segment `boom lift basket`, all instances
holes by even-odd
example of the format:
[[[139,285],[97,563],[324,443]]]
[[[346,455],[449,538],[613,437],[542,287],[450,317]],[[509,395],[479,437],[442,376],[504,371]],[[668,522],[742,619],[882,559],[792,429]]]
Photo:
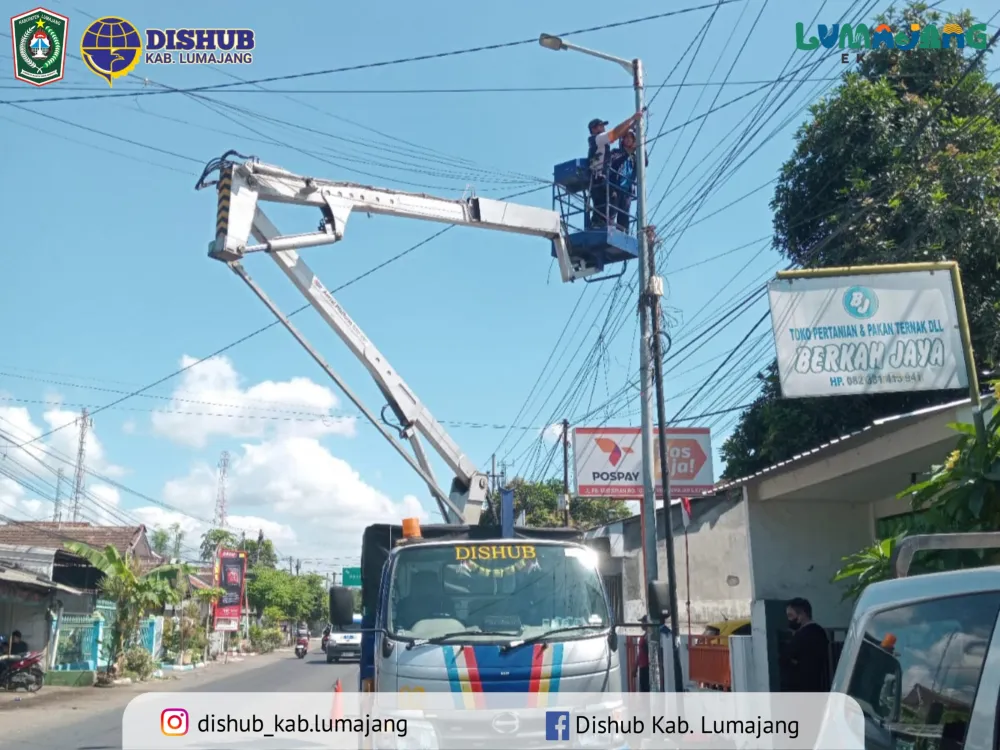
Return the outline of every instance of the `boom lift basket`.
[[[608,181],[593,191],[587,159],[580,158],[555,165],[553,173],[553,207],[560,215],[568,253],[572,261],[580,260],[602,272],[606,266],[639,258],[638,242],[635,233],[634,199],[628,211],[627,227],[624,231],[616,226],[616,212]],[[556,248],[553,244],[552,256],[557,257]]]

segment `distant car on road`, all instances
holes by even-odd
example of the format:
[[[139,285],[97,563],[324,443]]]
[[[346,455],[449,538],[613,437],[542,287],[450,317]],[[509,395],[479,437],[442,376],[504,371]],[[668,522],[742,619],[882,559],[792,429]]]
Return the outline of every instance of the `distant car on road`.
[[[339,662],[343,658],[355,658],[360,659],[361,651],[361,642],[362,628],[360,615],[354,615],[353,624],[349,626],[339,627],[333,627],[326,641],[326,659],[327,663]]]

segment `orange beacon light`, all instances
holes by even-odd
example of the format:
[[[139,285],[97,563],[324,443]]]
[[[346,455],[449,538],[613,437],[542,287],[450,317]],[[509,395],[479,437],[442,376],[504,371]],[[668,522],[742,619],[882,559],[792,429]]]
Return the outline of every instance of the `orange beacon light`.
[[[421,531],[418,518],[406,518],[402,520],[402,534],[405,539],[417,539],[421,538]]]

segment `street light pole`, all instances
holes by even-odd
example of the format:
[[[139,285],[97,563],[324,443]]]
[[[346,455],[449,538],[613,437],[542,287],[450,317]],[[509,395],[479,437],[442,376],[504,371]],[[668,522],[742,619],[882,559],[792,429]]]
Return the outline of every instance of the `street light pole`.
[[[659,306],[649,303],[662,295],[662,282],[649,274],[654,265],[650,262],[651,246],[646,233],[646,133],[644,117],[640,117],[636,124],[637,155],[635,161],[637,195],[636,232],[639,254],[640,379],[641,453],[643,496],[640,515],[643,540],[644,575],[647,593],[650,583],[658,578],[654,433],[652,350],[653,342],[651,308]],[[637,58],[631,61],[568,43],[558,37],[542,34],[539,40],[540,45],[555,51],[570,50],[615,63],[632,75],[635,98],[635,112],[644,112],[644,81],[642,61]],[[649,612],[654,627],[647,630],[651,692],[661,692],[661,669],[658,625],[663,613]],[[665,513],[669,513],[669,500],[665,500]],[[672,539],[667,538],[666,543],[672,545]]]
[[[646,185],[645,178],[646,140],[645,117],[640,117],[636,123],[637,149],[635,161],[637,197],[636,231],[639,253],[639,293],[640,351],[639,361],[640,373],[641,461],[643,496],[642,502],[644,565],[646,587],[658,577],[655,477],[653,394],[653,377],[651,357],[653,341],[649,299],[656,285],[650,274],[651,265],[649,256],[651,249],[646,230]],[[649,631],[650,692],[660,692],[661,672],[658,626]],[[644,108],[644,85],[641,59],[636,58],[632,63],[633,84],[635,95],[635,112],[642,112]],[[652,623],[659,625],[661,613],[650,612]]]

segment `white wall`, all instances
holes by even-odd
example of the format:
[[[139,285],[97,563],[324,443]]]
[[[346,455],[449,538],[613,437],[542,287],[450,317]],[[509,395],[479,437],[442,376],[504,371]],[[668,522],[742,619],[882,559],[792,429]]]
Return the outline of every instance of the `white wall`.
[[[749,557],[747,540],[745,503],[738,501],[719,502],[709,509],[707,500],[694,500],[692,511],[695,515],[688,534],[688,552],[690,560],[690,582],[691,620],[694,632],[701,632],[704,625],[726,619],[749,618],[752,595]],[[688,574],[683,527],[676,519],[674,529],[674,550],[678,581],[678,599],[681,623],[687,624]],[[665,543],[658,546],[658,565],[661,578],[665,578],[667,568]],[[705,503],[703,514],[695,511],[699,503]]]
[[[868,507],[852,505],[846,502],[818,501],[788,501],[771,500],[752,502],[749,506],[749,523],[754,583],[753,600],[785,600],[799,596],[807,598],[813,606],[815,620],[826,627],[844,627],[848,625],[852,609],[852,602],[842,602],[843,585],[831,583],[831,578],[841,566],[843,557],[858,551],[871,543],[872,535],[871,513]]]
[[[693,519],[688,534],[690,559],[691,619],[692,630],[698,634],[707,623],[728,619],[749,617],[752,592],[744,506],[739,497],[720,497],[697,498],[692,504]],[[623,554],[623,595],[626,621],[636,621],[644,612],[645,583],[642,562],[640,524],[637,517],[622,522]],[[681,631],[686,632],[687,621],[688,575],[683,528],[679,506],[672,507],[675,561],[678,579],[678,597]],[[657,557],[659,578],[664,581],[667,576],[664,512],[660,508],[657,513],[658,529]]]
[[[47,603],[36,604],[0,602],[0,631],[8,638],[13,630],[20,630],[23,638],[27,643],[31,651],[39,651],[46,647],[48,639]]]

